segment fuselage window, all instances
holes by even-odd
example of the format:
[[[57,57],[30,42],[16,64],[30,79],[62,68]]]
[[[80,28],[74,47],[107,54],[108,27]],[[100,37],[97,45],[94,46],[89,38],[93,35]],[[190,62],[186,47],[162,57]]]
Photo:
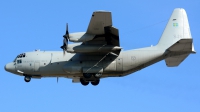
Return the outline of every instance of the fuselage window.
[[[17,64],[22,63],[22,60],[17,60]]]

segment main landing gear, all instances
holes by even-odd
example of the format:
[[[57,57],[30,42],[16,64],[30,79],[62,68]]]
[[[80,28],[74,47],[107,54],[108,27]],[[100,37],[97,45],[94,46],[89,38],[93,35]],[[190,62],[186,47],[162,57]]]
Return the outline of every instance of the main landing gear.
[[[89,81],[87,81],[82,78],[81,77],[80,81],[82,85],[87,86],[89,83]]]
[[[97,86],[99,84],[100,80],[100,79],[91,80],[87,80],[83,78],[80,78],[80,81],[82,85],[87,86],[89,83],[90,81],[93,86]]]
[[[99,84],[100,80],[98,79],[94,80],[96,81],[91,81],[91,84],[95,86]]]
[[[83,78],[80,78],[80,81],[82,85],[87,86],[89,83],[90,81],[92,85],[97,86],[99,84],[100,80],[100,77],[103,75],[100,73],[83,73]],[[93,76],[93,77],[92,78],[92,76]]]
[[[83,73],[83,77],[87,79],[91,78],[93,74],[91,73]]]
[[[103,75],[100,73],[83,73],[83,77],[87,79],[92,78],[90,77],[94,76],[94,78],[99,78]]]
[[[31,76],[25,76],[24,79],[25,82],[30,82],[31,80]]]

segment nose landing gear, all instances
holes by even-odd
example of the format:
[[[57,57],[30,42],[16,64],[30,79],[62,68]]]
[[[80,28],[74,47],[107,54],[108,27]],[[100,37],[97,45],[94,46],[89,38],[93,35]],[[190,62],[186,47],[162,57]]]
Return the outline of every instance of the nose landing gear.
[[[31,76],[25,76],[24,79],[25,82],[30,82],[31,80]]]

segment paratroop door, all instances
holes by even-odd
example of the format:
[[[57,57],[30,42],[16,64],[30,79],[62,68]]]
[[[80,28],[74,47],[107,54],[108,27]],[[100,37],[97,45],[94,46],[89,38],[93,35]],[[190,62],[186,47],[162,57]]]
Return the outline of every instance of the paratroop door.
[[[117,71],[123,71],[123,59],[122,58],[118,58],[117,61]]]

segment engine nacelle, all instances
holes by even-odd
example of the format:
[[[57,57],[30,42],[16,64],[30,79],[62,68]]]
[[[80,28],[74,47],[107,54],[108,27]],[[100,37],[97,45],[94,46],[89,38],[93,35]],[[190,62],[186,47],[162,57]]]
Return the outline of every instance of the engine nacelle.
[[[72,42],[85,42],[91,40],[96,36],[94,35],[88,34],[85,32],[77,32],[75,33],[70,33],[69,36],[69,40]]]
[[[70,44],[69,46],[68,44],[67,52],[72,53],[88,53],[103,52],[113,52],[119,50],[123,49],[122,48],[118,46],[108,45],[88,45],[74,44]]]

